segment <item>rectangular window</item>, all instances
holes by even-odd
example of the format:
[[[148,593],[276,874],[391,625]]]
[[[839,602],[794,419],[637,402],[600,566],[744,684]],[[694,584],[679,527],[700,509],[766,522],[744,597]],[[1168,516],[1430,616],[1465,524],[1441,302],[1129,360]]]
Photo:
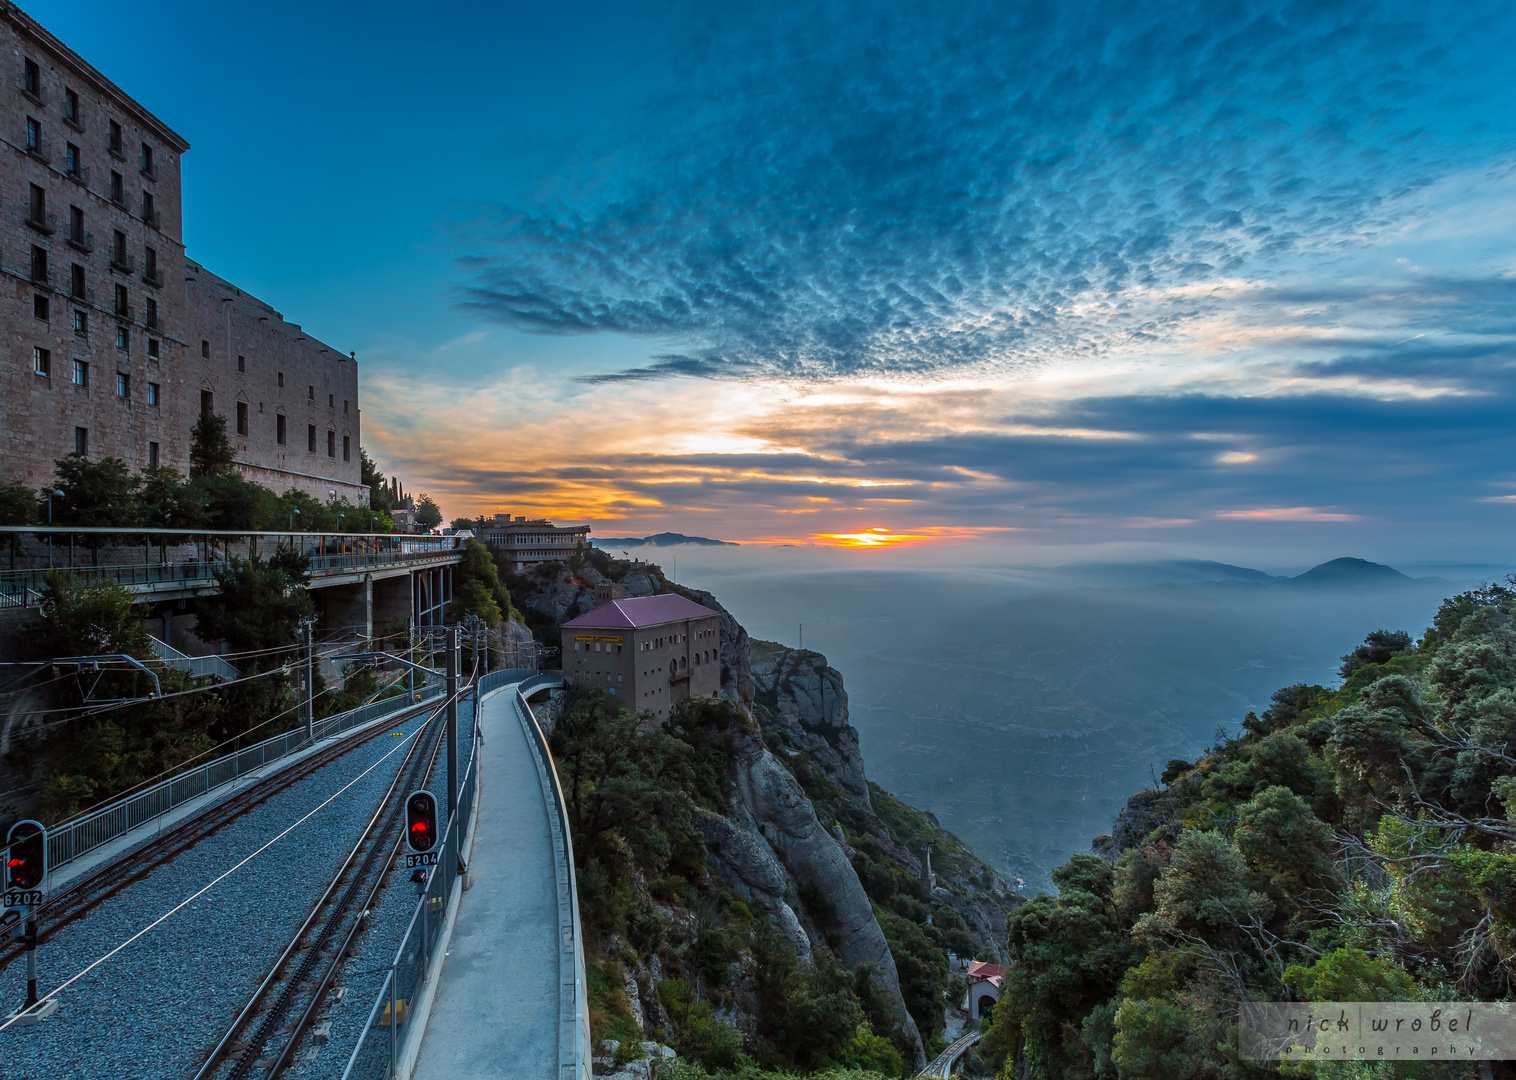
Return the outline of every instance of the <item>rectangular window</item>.
[[[157,264],[157,254],[155,249],[151,247],[145,247],[145,277],[150,281],[160,281]]]
[[[42,347],[34,347],[34,373],[45,377],[50,376],[50,350]]]
[[[113,230],[113,245],[112,260],[118,266],[124,266],[127,262],[127,239],[125,233],[119,230]]]
[[[330,430],[327,433],[327,451],[328,457],[335,458],[335,432]]]
[[[77,92],[71,89],[65,89],[64,108],[64,116],[66,120],[72,121],[76,125],[80,124],[81,117],[79,103],[79,98]]]
[[[87,310],[75,308],[73,311],[73,329],[76,335],[83,337],[88,335],[89,325],[89,314]]]
[[[343,459],[345,462],[350,461],[350,436],[344,435],[342,439],[343,455]]]
[[[24,61],[24,87],[26,92],[34,96],[40,96],[41,91],[40,78],[40,67],[36,61],[26,57]]]
[[[86,387],[89,385],[89,365],[86,361],[75,359],[72,365],[72,381],[75,386]]]
[[[284,374],[280,371],[277,376],[277,383],[278,387],[283,388],[284,384]]]
[[[114,288],[115,315],[123,317],[129,317],[129,296],[127,286],[117,283]]]
[[[150,145],[143,143],[141,148],[140,171],[151,177],[154,173],[154,164],[153,149]]]
[[[239,354],[238,359],[238,372],[246,372],[246,363],[245,356]]]
[[[201,391],[201,413],[202,417],[208,417],[214,414],[214,394],[210,391]]]
[[[249,416],[247,403],[242,402],[238,402],[236,409],[236,430],[238,435],[245,436],[249,435]]]
[[[344,408],[343,410],[345,415],[349,414],[349,403],[348,399],[344,399]]]
[[[46,226],[46,193],[43,188],[35,184],[31,184],[29,194],[29,217],[32,224]]]
[[[155,441],[150,441],[148,448],[148,464],[150,468],[158,468],[160,463],[160,448],[159,443]]]
[[[317,449],[317,430],[315,425],[308,425],[308,452],[315,453]]]
[[[283,413],[276,416],[276,442],[280,445],[286,445],[286,417]]]
[[[153,329],[157,328],[158,324],[157,303],[156,299],[151,297],[144,298],[145,312],[145,321],[148,328]]]
[[[84,210],[77,206],[70,206],[69,231],[69,240],[77,245],[85,245]]]
[[[40,294],[34,294],[34,317],[45,321],[49,319],[50,311],[49,300],[47,296]]]
[[[308,396],[309,400],[314,400],[314,386],[309,384],[308,389]]]
[[[124,191],[124,178],[120,172],[112,170],[110,186],[110,200],[119,206],[125,206]]]
[[[86,285],[85,268],[79,264],[71,264],[71,296],[78,300],[86,300]]]
[[[109,122],[109,149],[118,155],[122,154],[122,129],[120,123],[113,120]]]
[[[82,166],[79,147],[71,143],[66,143],[65,161],[66,171],[71,177],[80,178]]]
[[[149,382],[147,386],[148,393],[147,398],[147,405],[155,407],[161,405],[161,388],[159,383]]]
[[[26,118],[26,149],[33,153],[41,153],[41,125],[37,120],[31,117]]]
[[[31,251],[31,276],[35,282],[48,283],[48,252],[39,246],[33,245]]]
[[[118,326],[116,333],[116,343],[118,348],[124,350],[129,350],[130,346],[130,329],[126,326]]]
[[[329,394],[329,401],[328,405],[329,409],[334,409],[334,395]]]
[[[116,393],[119,398],[127,399],[130,398],[130,382],[131,378],[129,374],[117,373],[116,380]]]
[[[145,221],[152,222],[155,210],[155,202],[153,194],[147,191],[143,191],[142,196],[143,218]]]
[[[75,453],[81,457],[88,457],[88,430],[83,427],[75,427]]]
[[[209,359],[210,357],[210,345],[209,341],[203,339],[201,345],[201,352],[202,358]]]
[[[160,343],[159,339],[153,338],[148,338],[148,356],[153,359],[158,359],[160,355]]]

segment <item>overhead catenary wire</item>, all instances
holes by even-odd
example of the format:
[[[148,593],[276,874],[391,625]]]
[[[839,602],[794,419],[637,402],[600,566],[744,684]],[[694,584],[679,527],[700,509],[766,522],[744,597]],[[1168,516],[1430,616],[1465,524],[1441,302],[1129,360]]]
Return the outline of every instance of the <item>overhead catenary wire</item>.
[[[35,1008],[56,997],[63,991],[117,955],[256,858],[349,790],[411,741],[455,699],[463,695],[458,694],[441,703],[426,719],[371,765],[326,799],[222,873],[76,973],[40,997]],[[0,1031],[6,1030],[20,1019],[22,1012],[0,1022]]]

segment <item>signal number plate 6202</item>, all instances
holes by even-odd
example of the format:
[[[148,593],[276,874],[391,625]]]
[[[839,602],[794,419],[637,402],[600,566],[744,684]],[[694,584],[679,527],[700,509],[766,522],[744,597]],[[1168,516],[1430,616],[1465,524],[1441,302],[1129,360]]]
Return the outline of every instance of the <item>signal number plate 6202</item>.
[[[43,900],[43,892],[39,890],[13,890],[4,892],[0,899],[7,908],[14,907],[40,905]]]
[[[437,865],[439,853],[435,851],[417,853],[407,853],[405,867],[408,868]]]

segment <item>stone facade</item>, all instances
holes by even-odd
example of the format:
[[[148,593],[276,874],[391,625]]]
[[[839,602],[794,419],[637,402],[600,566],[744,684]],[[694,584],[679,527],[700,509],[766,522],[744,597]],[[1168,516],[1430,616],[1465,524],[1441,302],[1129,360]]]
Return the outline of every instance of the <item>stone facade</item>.
[[[502,562],[518,574],[544,562],[566,562],[589,544],[590,526],[557,526],[544,519],[528,519],[522,516],[511,517],[507,514],[497,514],[476,530],[483,542],[501,556]]]
[[[561,625],[562,667],[565,680],[572,685],[598,686],[625,699],[637,712],[648,711],[658,722],[668,718],[673,703],[693,697],[714,698],[721,689],[720,614],[674,593],[626,599],[610,599],[584,614]]]
[[[0,0],[0,383],[0,481],[41,487],[52,477],[55,460],[79,449],[91,460],[117,456],[136,469],[155,462],[188,471],[190,431],[205,401],[226,416],[239,463],[248,476],[278,490],[297,486],[324,499],[333,491],[354,501],[368,497],[360,482],[356,362],[284,322],[278,313],[186,259],[182,232],[180,160],[189,143],[14,5]],[[282,408],[287,416],[286,445],[276,444],[275,417]],[[248,436],[238,436],[238,401],[247,405]],[[308,452],[310,425],[317,429],[317,452]]]

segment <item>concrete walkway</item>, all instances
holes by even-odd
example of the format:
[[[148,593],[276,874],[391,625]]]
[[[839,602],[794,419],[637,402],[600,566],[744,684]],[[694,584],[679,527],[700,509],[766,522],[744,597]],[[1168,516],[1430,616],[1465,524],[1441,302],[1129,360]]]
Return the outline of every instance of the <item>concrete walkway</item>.
[[[560,961],[557,939],[559,911],[553,850],[540,776],[515,706],[515,688],[488,696],[483,704],[479,803],[470,865],[473,887],[461,897],[454,930],[414,1072],[413,1080],[455,1080],[459,1078],[545,1080],[558,1076],[560,1027],[558,1014]]]

